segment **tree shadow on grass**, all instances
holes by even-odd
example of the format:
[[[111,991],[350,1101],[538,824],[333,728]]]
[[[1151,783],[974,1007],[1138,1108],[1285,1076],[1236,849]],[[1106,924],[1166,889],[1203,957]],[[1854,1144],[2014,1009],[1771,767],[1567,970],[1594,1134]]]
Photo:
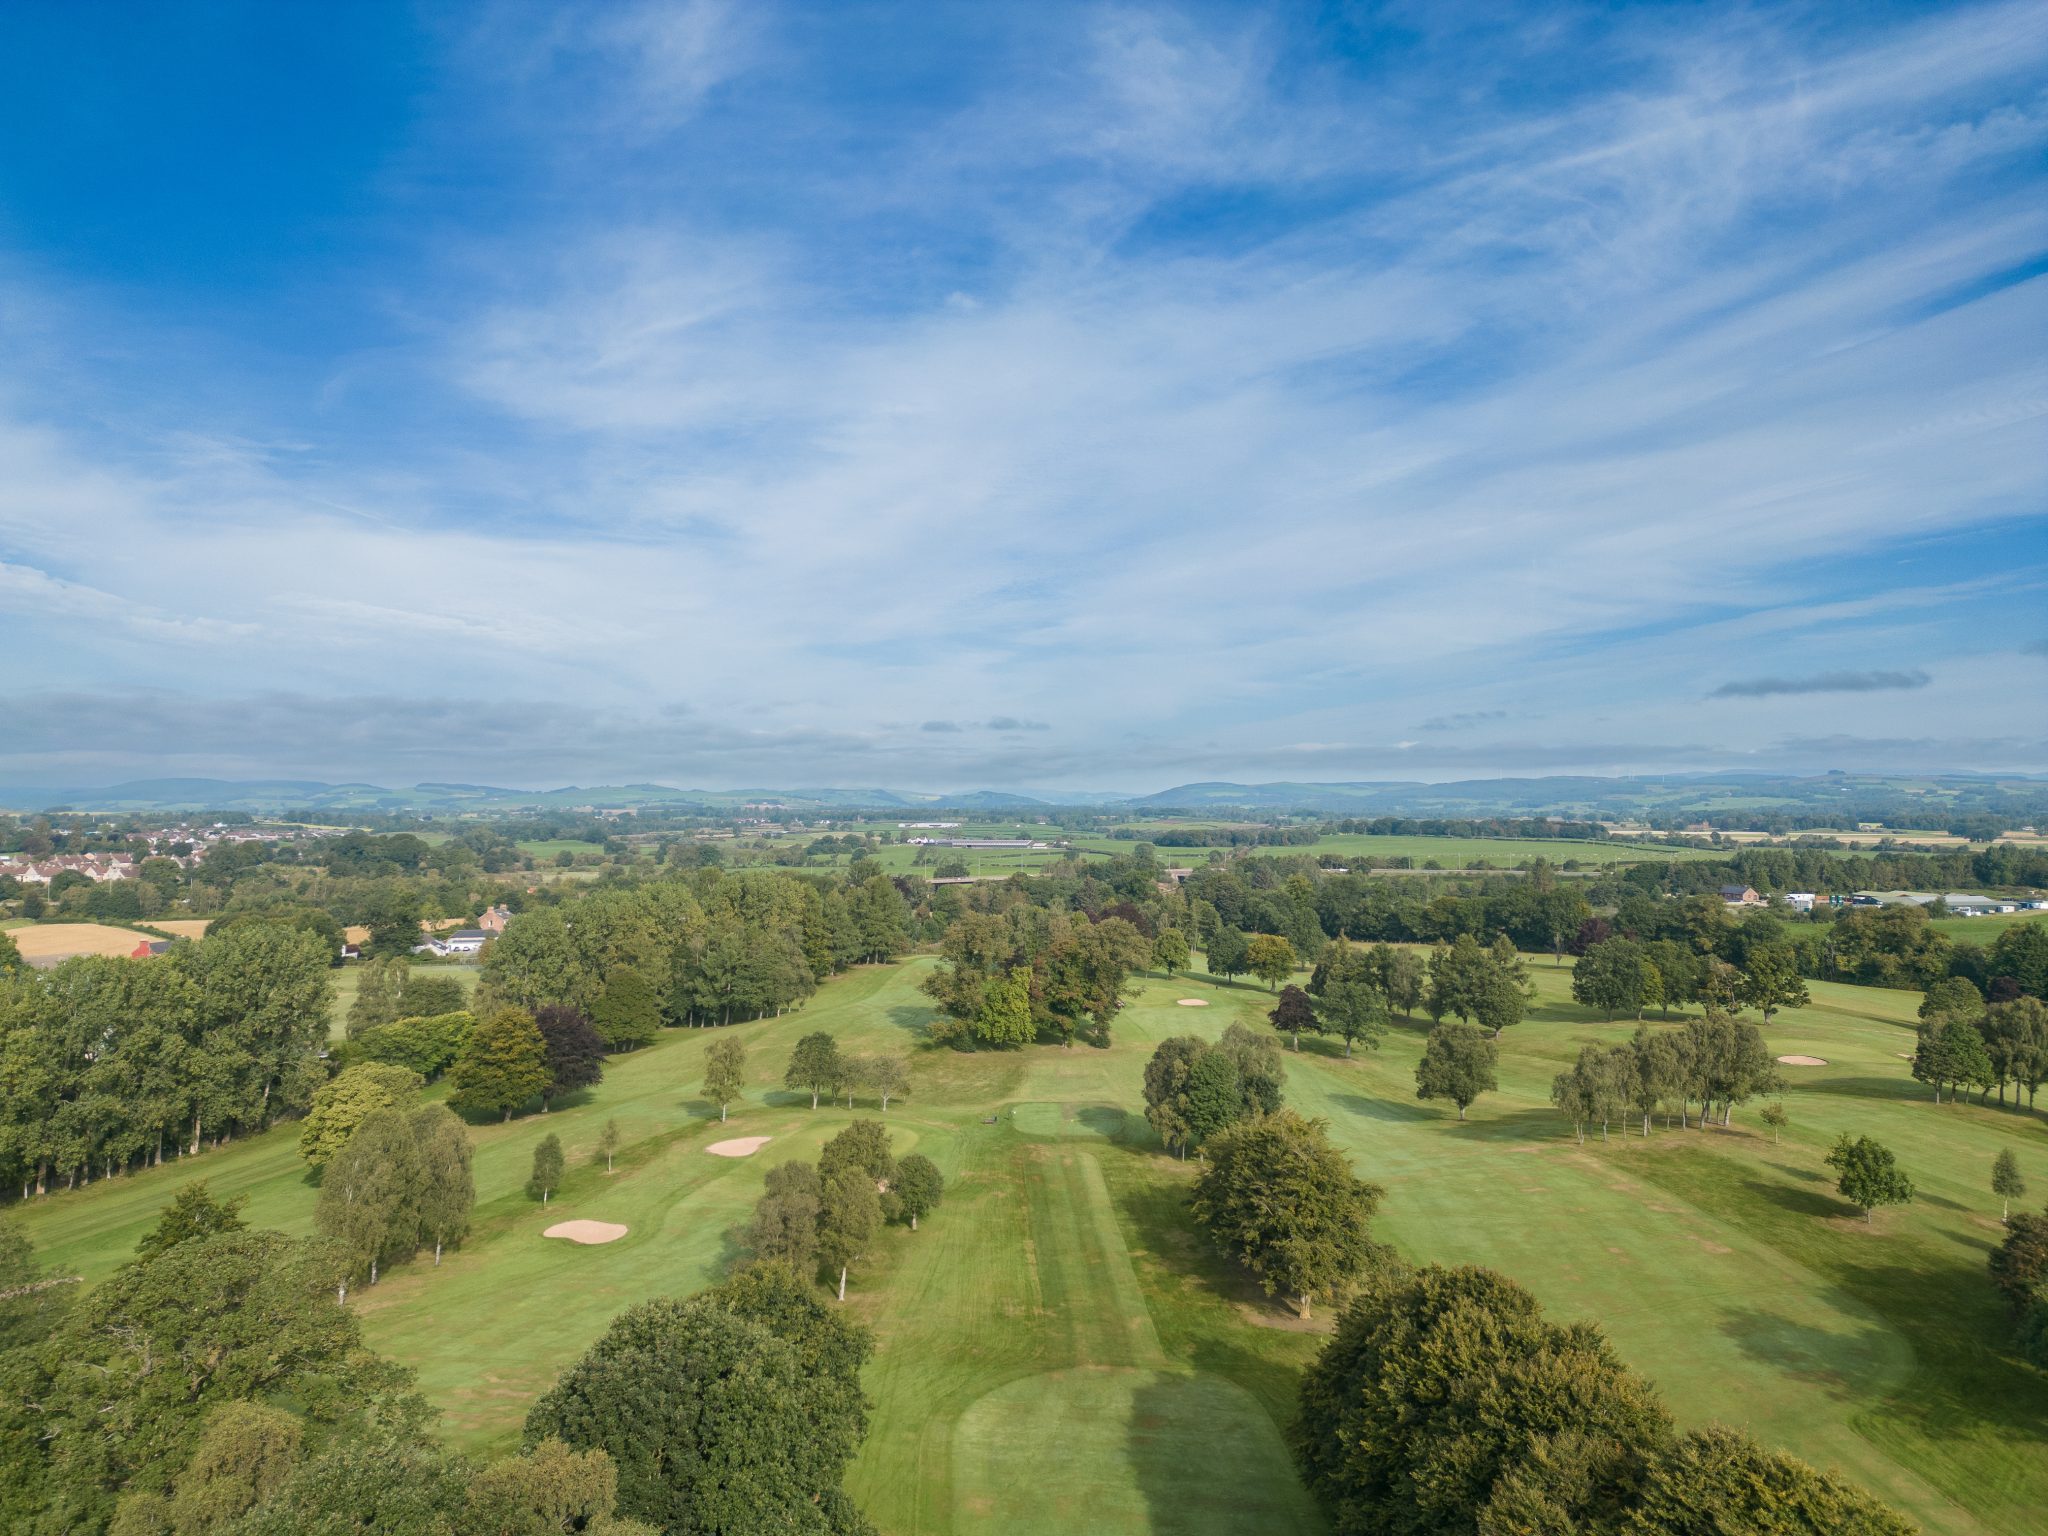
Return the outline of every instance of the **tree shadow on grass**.
[[[1930,1091],[1923,1084],[1903,1075],[1897,1079],[1874,1077],[1828,1077],[1798,1082],[1790,1086],[1794,1092],[1819,1091],[1831,1097],[1842,1097],[1889,1102],[1907,1101],[1917,1099],[1933,1107]]]
[[[1532,1107],[1465,1123],[1457,1128],[1476,1139],[1488,1141],[1514,1141],[1521,1142],[1555,1139],[1566,1129],[1562,1116],[1554,1109]],[[1453,1111],[1452,1124],[1457,1125]]]
[[[938,1013],[931,1007],[912,1004],[893,1004],[886,1010],[887,1018],[892,1025],[921,1041],[929,1041],[931,1025]]]
[[[1854,1214],[1854,1209],[1839,1198],[1812,1189],[1796,1188],[1772,1182],[1752,1179],[1746,1182],[1746,1188],[1762,1199],[1798,1215],[1828,1218]]]
[[[1848,1337],[1804,1324],[1754,1307],[1732,1312],[1719,1328],[1749,1358],[1795,1380],[1821,1388],[1838,1401],[1867,1401],[1880,1387],[1886,1343],[1891,1336],[1884,1328],[1859,1324]]]
[[[1822,1183],[1826,1181],[1823,1174],[1813,1169],[1773,1162],[1767,1166],[1786,1177],[1812,1183]]]
[[[1131,1118],[1121,1107],[1089,1103],[1080,1107],[1074,1116],[1085,1128],[1111,1142],[1121,1143],[1126,1140]]]
[[[1406,1124],[1437,1118],[1439,1112],[1419,1101],[1371,1099],[1356,1094],[1340,1093],[1331,1095],[1331,1102],[1363,1118],[1389,1123]]]

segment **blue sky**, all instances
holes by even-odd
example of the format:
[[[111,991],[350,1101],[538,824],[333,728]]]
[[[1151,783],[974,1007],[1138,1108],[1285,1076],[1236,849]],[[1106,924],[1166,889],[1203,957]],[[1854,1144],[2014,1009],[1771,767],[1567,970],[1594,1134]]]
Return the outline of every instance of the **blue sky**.
[[[2048,769],[2048,11],[2039,4],[1581,7],[748,4],[388,6],[16,6],[0,55],[0,783],[82,783],[167,774],[484,781],[1150,789],[1192,778],[1450,778],[1560,771]]]

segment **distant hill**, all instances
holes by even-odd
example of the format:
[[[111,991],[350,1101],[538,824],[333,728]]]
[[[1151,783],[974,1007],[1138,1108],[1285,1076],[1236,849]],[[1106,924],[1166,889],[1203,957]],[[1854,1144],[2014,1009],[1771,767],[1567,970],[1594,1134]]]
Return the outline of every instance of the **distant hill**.
[[[106,786],[0,786],[0,809],[29,813],[52,809],[273,814],[295,810],[392,814],[459,814],[497,811],[655,808],[715,816],[757,806],[780,806],[796,812],[907,811],[1022,812],[1074,806],[1145,815],[1176,811],[1200,815],[1465,818],[1542,816],[1606,820],[1782,811],[1829,825],[1879,820],[1895,827],[1936,827],[1974,815],[1997,817],[2008,826],[2048,824],[2048,780],[2041,776],[1960,774],[1913,778],[1835,773],[1805,776],[1723,773],[1628,777],[1561,776],[1453,781],[1193,782],[1145,795],[985,789],[949,794],[857,787],[701,789],[646,783],[519,789],[471,783],[429,782],[398,790],[368,783],[285,779],[239,781],[204,778],[149,779]]]
[[[1002,808],[1045,808],[1052,802],[1007,791],[979,790],[972,792],[941,797],[941,803],[950,808],[969,809]]]

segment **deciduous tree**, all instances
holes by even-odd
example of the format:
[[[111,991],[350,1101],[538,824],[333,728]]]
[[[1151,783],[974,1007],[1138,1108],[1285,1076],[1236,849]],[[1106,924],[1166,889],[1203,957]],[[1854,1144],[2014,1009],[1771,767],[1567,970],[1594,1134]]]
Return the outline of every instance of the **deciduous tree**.
[[[803,1036],[796,1044],[785,1073],[785,1088],[810,1092],[812,1109],[818,1108],[821,1095],[832,1093],[842,1080],[845,1064],[834,1038],[826,1032],[818,1031]]]
[[[551,1132],[537,1143],[533,1150],[530,1174],[525,1186],[525,1191],[529,1199],[539,1199],[544,1204],[548,1203],[554,1190],[559,1187],[565,1168],[564,1153],[558,1136]]]
[[[501,1008],[479,1019],[449,1072],[449,1107],[464,1115],[498,1115],[508,1121],[514,1112],[540,1094],[550,1081],[545,1042],[532,1016],[519,1008]]]
[[[718,1108],[722,1124],[728,1119],[728,1106],[742,1095],[745,1078],[745,1050],[743,1042],[735,1038],[716,1040],[706,1050],[703,1089],[706,1099]]]
[[[2001,1149],[1994,1159],[1991,1177],[1992,1192],[2002,1200],[2002,1222],[2009,1223],[2011,1202],[2025,1197],[2027,1186],[2014,1153],[2008,1148]]]
[[[1290,985],[1279,994],[1275,1007],[1267,1015],[1275,1030],[1290,1036],[1293,1049],[1298,1052],[1300,1032],[1320,1032],[1325,1025],[1318,1015],[1312,999],[1303,989]]]
[[[567,1004],[550,1004],[535,1010],[533,1017],[544,1044],[548,1081],[540,1093],[544,1113],[553,1098],[599,1083],[603,1078],[604,1043],[592,1021],[579,1010]]]
[[[1246,966],[1258,978],[1267,982],[1271,991],[1296,968],[1297,958],[1293,947],[1286,938],[1278,935],[1257,934],[1249,937],[1245,959]]]
[[[1915,1191],[1910,1179],[1897,1168],[1894,1156],[1888,1149],[1865,1135],[1852,1140],[1845,1131],[1840,1136],[1826,1159],[1827,1164],[1838,1171],[1838,1192],[1862,1211],[1867,1223],[1878,1206],[1909,1202]]]
[[[362,1121],[374,1111],[410,1106],[422,1084],[420,1075],[407,1069],[376,1063],[366,1063],[345,1069],[316,1093],[299,1132],[298,1147],[301,1156],[316,1169],[323,1168],[346,1144]]]
[[[906,1220],[914,1232],[921,1218],[937,1207],[943,1196],[944,1181],[940,1171],[930,1159],[919,1153],[912,1153],[898,1162],[890,1193],[897,1219]]]
[[[1448,1099],[1457,1106],[1460,1120],[1465,1120],[1467,1107],[1483,1093],[1496,1089],[1497,1044],[1476,1026],[1462,1023],[1441,1023],[1431,1031],[1416,1072],[1418,1099]]]
[[[1360,1278],[1376,1252],[1366,1229],[1383,1191],[1353,1176],[1348,1162],[1328,1141],[1325,1123],[1285,1110],[1239,1122],[1212,1139],[1205,1150],[1210,1166],[1198,1182],[1189,1208],[1215,1241],[1256,1275],[1267,1294],[1293,1297],[1304,1318],[1309,1315],[1316,1295],[1337,1295]]]

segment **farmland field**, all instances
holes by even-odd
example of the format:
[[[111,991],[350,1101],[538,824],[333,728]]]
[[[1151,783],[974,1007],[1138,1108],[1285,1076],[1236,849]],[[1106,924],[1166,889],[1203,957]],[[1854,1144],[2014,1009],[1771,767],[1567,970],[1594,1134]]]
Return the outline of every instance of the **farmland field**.
[[[2030,923],[2048,924],[2048,913],[2034,912],[1994,913],[1976,917],[1951,917],[1932,920],[1928,925],[1933,931],[1944,934],[1953,940],[1972,942],[1989,947],[2008,929]]]
[[[886,1115],[898,1152],[925,1151],[948,1175],[947,1201],[917,1234],[893,1228],[855,1276],[848,1306],[877,1330],[873,1429],[848,1486],[882,1531],[1320,1531],[1280,1448],[1298,1371],[1321,1342],[1206,1251],[1180,1207],[1193,1170],[1162,1155],[1141,1116],[1141,1068],[1159,1038],[1261,1019],[1268,993],[1189,977],[1143,981],[1110,1046],[970,1054],[923,1046],[922,960],[841,976],[797,1014],[717,1032],[679,1032],[608,1064],[606,1082],[548,1115],[474,1129],[480,1197],[475,1236],[438,1269],[415,1261],[361,1296],[371,1343],[416,1367],[452,1441],[472,1450],[510,1445],[528,1404],[628,1303],[705,1285],[739,1257],[734,1235],[776,1162],[811,1156],[850,1116],[778,1087],[788,1048],[801,1032],[826,1028],[848,1049],[909,1052],[916,1087]],[[1412,1259],[1493,1264],[1531,1288],[1558,1317],[1597,1319],[1686,1424],[1723,1419],[1863,1482],[1938,1533],[2032,1532],[2048,1494],[2048,1384],[2006,1356],[2007,1323],[1983,1273],[1998,1210],[1985,1185],[1993,1155],[2010,1146],[2036,1189],[2048,1186],[2048,1143],[2040,1117],[1928,1101],[1903,1068],[1918,995],[1815,984],[1812,1005],[1773,1020],[1773,1051],[1825,1057],[1829,1066],[1794,1071],[1784,1145],[1758,1134],[1752,1104],[1732,1129],[1572,1142],[1546,1101],[1549,1079],[1589,1040],[1626,1038],[1633,1022],[1599,1023],[1567,1000],[1568,971],[1537,963],[1540,1005],[1504,1039],[1500,1090],[1474,1105],[1469,1124],[1412,1096],[1420,1027],[1396,1028],[1381,1051],[1350,1060],[1316,1041],[1288,1061],[1290,1102],[1327,1120],[1361,1172],[1388,1189],[1377,1231]],[[314,1199],[286,1128],[182,1165],[96,1185],[28,1210],[28,1229],[52,1265],[99,1278],[121,1260],[177,1185],[197,1176],[249,1199],[253,1221],[307,1232]],[[1839,1129],[1872,1134],[1894,1148],[1922,1195],[1865,1226],[1834,1196],[1820,1159]],[[736,1036],[749,1047],[749,1091],[725,1127],[696,1095],[705,1044]],[[546,1214],[519,1193],[534,1142],[560,1133],[572,1173]],[[540,1239],[547,1222],[582,1217],[627,1224],[625,1240],[589,1249]],[[704,1156],[707,1143],[734,1134],[774,1138],[747,1160]],[[592,1158],[605,1119],[625,1133],[616,1174]]]
[[[1726,856],[1707,850],[1605,841],[1554,839],[1501,839],[1413,835],[1332,834],[1304,844],[1246,849],[1264,855],[1340,855],[1351,858],[1410,858],[1419,866],[1432,859],[1446,869],[1466,868],[1483,861],[1498,867],[1514,867],[1543,857],[1556,866],[1570,861],[1599,865],[1708,859]],[[1159,860],[1170,865],[1201,862],[1213,850],[1206,848],[1178,848],[1156,844]],[[1076,835],[1076,843],[1100,850],[1128,851],[1135,844],[1102,836]]]
[[[25,960],[35,965],[51,965],[62,959],[77,955],[103,955],[126,956],[151,937],[130,929],[89,922],[28,924],[10,928],[15,945]]]

